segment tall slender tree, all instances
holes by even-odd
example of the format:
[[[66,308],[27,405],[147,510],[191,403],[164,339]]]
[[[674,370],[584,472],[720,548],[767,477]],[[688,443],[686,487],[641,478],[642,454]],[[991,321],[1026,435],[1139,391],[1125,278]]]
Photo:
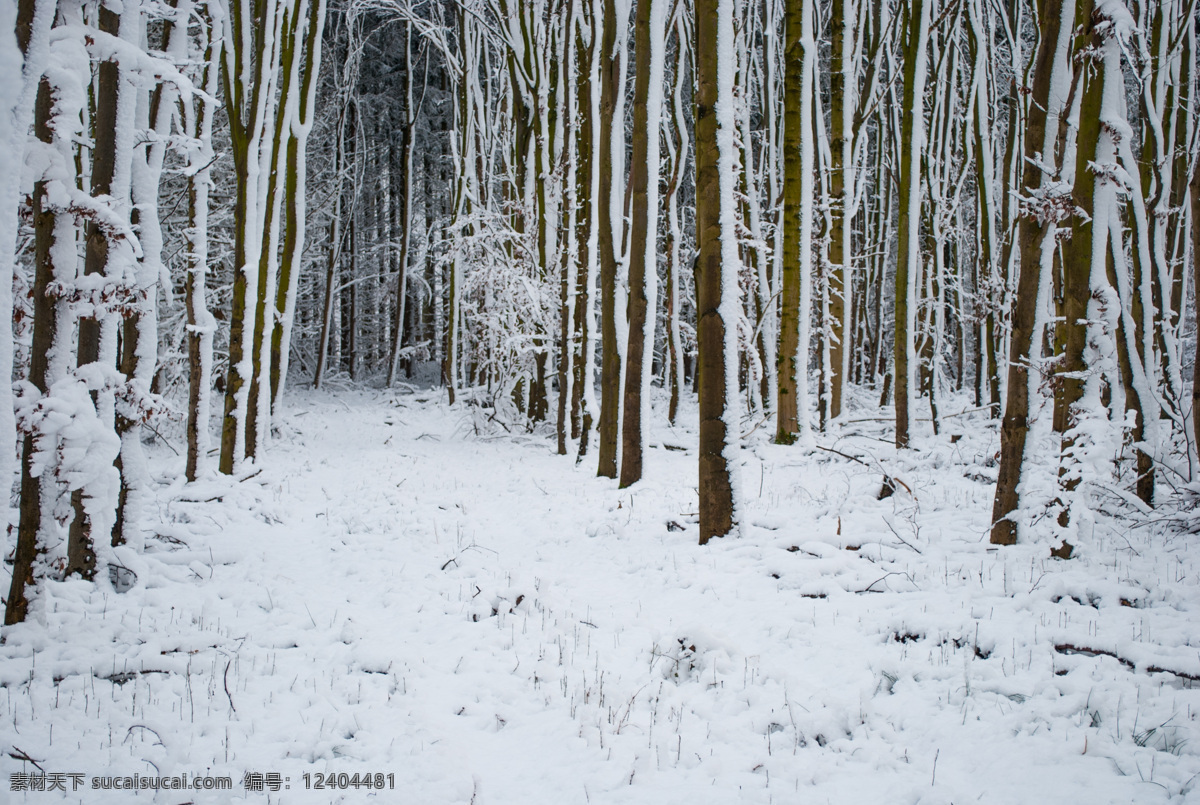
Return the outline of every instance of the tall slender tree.
[[[1019,491],[1029,427],[1030,403],[1029,364],[1034,352],[1037,306],[1043,279],[1043,267],[1057,222],[1070,212],[1051,171],[1062,99],[1054,90],[1055,78],[1065,60],[1070,28],[1062,23],[1074,16],[1074,0],[1040,0],[1038,6],[1039,42],[1034,63],[1028,115],[1026,121],[1024,153],[1041,157],[1026,159],[1020,185],[1029,200],[1019,221],[1019,272],[1015,306],[1012,312],[1006,403],[1001,424],[1000,463],[994,500],[990,541],[995,544],[1014,544],[1019,530],[1011,515],[1019,506]]]
[[[626,487],[641,479],[643,451],[650,409],[649,397],[657,306],[657,233],[660,161],[659,155],[663,81],[665,68],[666,0],[642,0],[638,3],[634,29],[636,68],[633,107],[633,129],[630,180],[631,214],[628,326],[623,410],[620,485]]]
[[[895,286],[894,352],[896,429],[894,442],[898,448],[908,447],[910,440],[910,406],[916,396],[915,375],[916,371],[915,330],[918,279],[922,270],[920,239],[921,199],[921,158],[924,142],[924,95],[927,72],[928,45],[932,0],[910,0],[908,37],[904,52],[900,139],[899,201],[899,239]]]
[[[58,265],[65,251],[55,244],[73,243],[77,235],[69,215],[57,211],[50,199],[52,178],[44,175],[36,180],[32,197],[35,246],[34,263],[32,334],[28,383],[43,396],[63,369],[61,358],[52,365],[49,358],[59,332],[60,307],[49,293],[50,283],[71,276],[75,266]],[[38,141],[54,148],[62,168],[70,159],[70,131],[51,126],[56,110],[55,90],[44,70],[50,31],[58,4],[49,0],[21,0],[17,14],[17,41],[25,60],[22,78],[37,85],[32,132]],[[35,444],[33,423],[22,422],[19,519],[10,590],[6,599],[5,625],[25,621],[34,580],[34,564],[39,552],[39,540],[43,535],[43,506],[42,473],[34,472]],[[79,119],[70,110],[59,108],[64,124]]]
[[[199,52],[201,67],[199,84],[205,94],[180,99],[183,126],[193,145],[188,151],[188,218],[186,253],[185,297],[189,377],[186,468],[185,475],[190,482],[201,478],[208,460],[213,347],[216,320],[208,308],[206,283],[209,257],[208,225],[211,175],[215,155],[212,138],[222,46],[220,3],[207,2],[201,17]]]
[[[808,396],[807,392],[809,295],[812,255],[814,145],[813,140],[812,99],[816,53],[812,3],[807,0],[788,0],[785,13],[785,50],[783,163],[782,258],[781,267],[782,283],[777,420],[777,442],[789,443],[798,435],[806,435],[808,427]]]
[[[623,365],[621,336],[625,329],[618,303],[619,290],[618,275],[623,253],[624,219],[622,212],[622,181],[624,156],[623,103],[625,80],[624,47],[618,44],[618,34],[626,29],[628,5],[614,0],[597,0],[601,8],[599,142],[599,193],[597,205],[599,265],[599,292],[601,305],[601,395],[598,428],[598,475],[617,478]]]
[[[739,266],[735,206],[736,160],[734,98],[734,3],[730,0],[695,0],[695,57],[696,71],[695,126],[696,145],[697,317],[700,434],[699,439],[699,485],[700,543],[728,534],[737,527],[735,453],[738,443],[737,322],[739,314],[738,285]]]

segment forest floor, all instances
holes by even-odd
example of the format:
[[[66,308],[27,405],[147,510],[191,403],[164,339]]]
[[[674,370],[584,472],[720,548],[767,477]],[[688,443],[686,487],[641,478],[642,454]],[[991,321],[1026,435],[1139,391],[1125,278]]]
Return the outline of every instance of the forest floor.
[[[262,469],[185,486],[181,460],[159,446],[145,543],[117,554],[129,568],[95,584],[74,580],[44,585],[26,624],[6,629],[0,660],[0,802],[551,804],[900,803],[1179,803],[1200,801],[1200,545],[1160,525],[1097,511],[1072,560],[1054,560],[1041,542],[996,550],[987,541],[998,439],[994,423],[974,414],[948,419],[941,435],[925,434],[902,456],[887,444],[886,412],[863,410],[823,445],[846,454],[771,445],[760,427],[742,453],[742,535],[698,546],[695,431],[669,428],[657,410],[642,482],[625,491],[595,476],[595,463],[555,455],[551,436],[508,434],[474,408],[448,408],[435,392],[296,394]],[[91,791],[92,775],[175,775],[231,777],[232,791]],[[86,774],[78,791],[16,793],[6,778],[38,772]],[[280,774],[278,792],[246,790],[246,773]],[[897,479],[895,495],[878,500],[884,472]]]

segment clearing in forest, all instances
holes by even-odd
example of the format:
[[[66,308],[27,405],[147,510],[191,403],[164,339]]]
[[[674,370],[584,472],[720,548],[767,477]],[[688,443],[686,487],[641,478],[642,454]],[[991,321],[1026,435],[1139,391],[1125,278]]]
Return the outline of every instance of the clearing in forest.
[[[1069,561],[1051,560],[1043,544],[997,549],[987,543],[998,439],[993,422],[967,414],[901,456],[882,440],[885,421],[843,423],[835,452],[778,446],[751,433],[740,459],[742,535],[697,546],[695,432],[653,421],[643,481],[625,490],[595,475],[594,463],[555,455],[552,437],[506,433],[470,407],[447,408],[434,392],[361,392],[299,396],[282,422],[264,469],[185,486],[170,451],[156,455],[161,480],[142,549],[125,551],[129,567],[94,585],[77,579],[40,586],[28,623],[8,628],[0,656],[0,772],[64,773],[85,772],[85,792],[1,792],[13,802],[162,803],[700,803],[1180,803],[1195,800],[1200,784],[1200,634],[1195,630],[1200,563],[1194,539],[1096,510],[1090,535]],[[92,791],[92,775],[184,775],[229,776],[232,791]],[[878,499],[884,474],[895,479],[893,495]]]

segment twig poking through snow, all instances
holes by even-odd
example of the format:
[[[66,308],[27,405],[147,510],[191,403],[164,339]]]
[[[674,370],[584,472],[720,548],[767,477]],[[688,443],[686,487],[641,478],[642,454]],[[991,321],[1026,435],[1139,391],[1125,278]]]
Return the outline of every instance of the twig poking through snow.
[[[899,541],[916,552],[918,554],[922,554],[922,551],[907,541],[902,537],[900,535],[888,518],[884,517],[884,522]],[[840,529],[840,517],[839,519],[839,531]]]
[[[35,766],[39,770],[45,772],[44,768],[25,751],[14,745],[12,747],[13,751],[8,752],[9,756],[17,760],[28,762]]]
[[[231,710],[236,714],[237,711],[232,698],[228,684],[228,674],[231,666],[232,660],[228,660],[226,666],[223,679],[225,691],[231,707]]]
[[[156,736],[158,745],[165,746],[159,733],[155,730],[145,725],[139,724],[133,724],[127,731],[126,739],[127,741],[134,729],[142,729],[151,732]]]
[[[842,457],[860,464],[869,468],[871,465],[859,458],[832,448],[816,445],[818,449],[833,453]],[[882,465],[876,460],[878,467],[883,473],[887,482],[892,482],[901,486],[915,499],[915,495],[912,489],[904,482],[898,478],[882,470]]]

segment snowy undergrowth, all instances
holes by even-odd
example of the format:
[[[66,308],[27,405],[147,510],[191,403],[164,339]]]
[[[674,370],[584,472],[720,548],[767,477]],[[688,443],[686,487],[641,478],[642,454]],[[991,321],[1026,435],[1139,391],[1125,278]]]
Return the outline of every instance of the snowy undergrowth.
[[[488,433],[485,420],[416,393],[345,392],[295,399],[265,470],[191,485],[162,480],[142,553],[123,553],[130,571],[96,585],[73,580],[44,587],[25,625],[8,629],[0,654],[0,772],[54,771],[98,774],[228,775],[234,791],[9,793],[12,801],[126,802],[699,803],[1142,803],[1194,801],[1200,795],[1198,559],[1194,540],[1098,514],[1071,561],[1050,560],[1045,543],[995,550],[986,543],[998,441],[993,423],[964,415],[902,456],[887,445],[886,421],[853,421],[811,454],[751,435],[741,458],[746,537],[697,546],[694,431],[668,428],[655,408],[644,481],[625,491],[553,451],[549,438]],[[304,773],[392,773],[395,790],[305,791]],[[292,787],[275,793],[242,790],[244,772],[279,772]],[[180,474],[168,453],[161,478]],[[896,493],[878,500],[885,474]]]

